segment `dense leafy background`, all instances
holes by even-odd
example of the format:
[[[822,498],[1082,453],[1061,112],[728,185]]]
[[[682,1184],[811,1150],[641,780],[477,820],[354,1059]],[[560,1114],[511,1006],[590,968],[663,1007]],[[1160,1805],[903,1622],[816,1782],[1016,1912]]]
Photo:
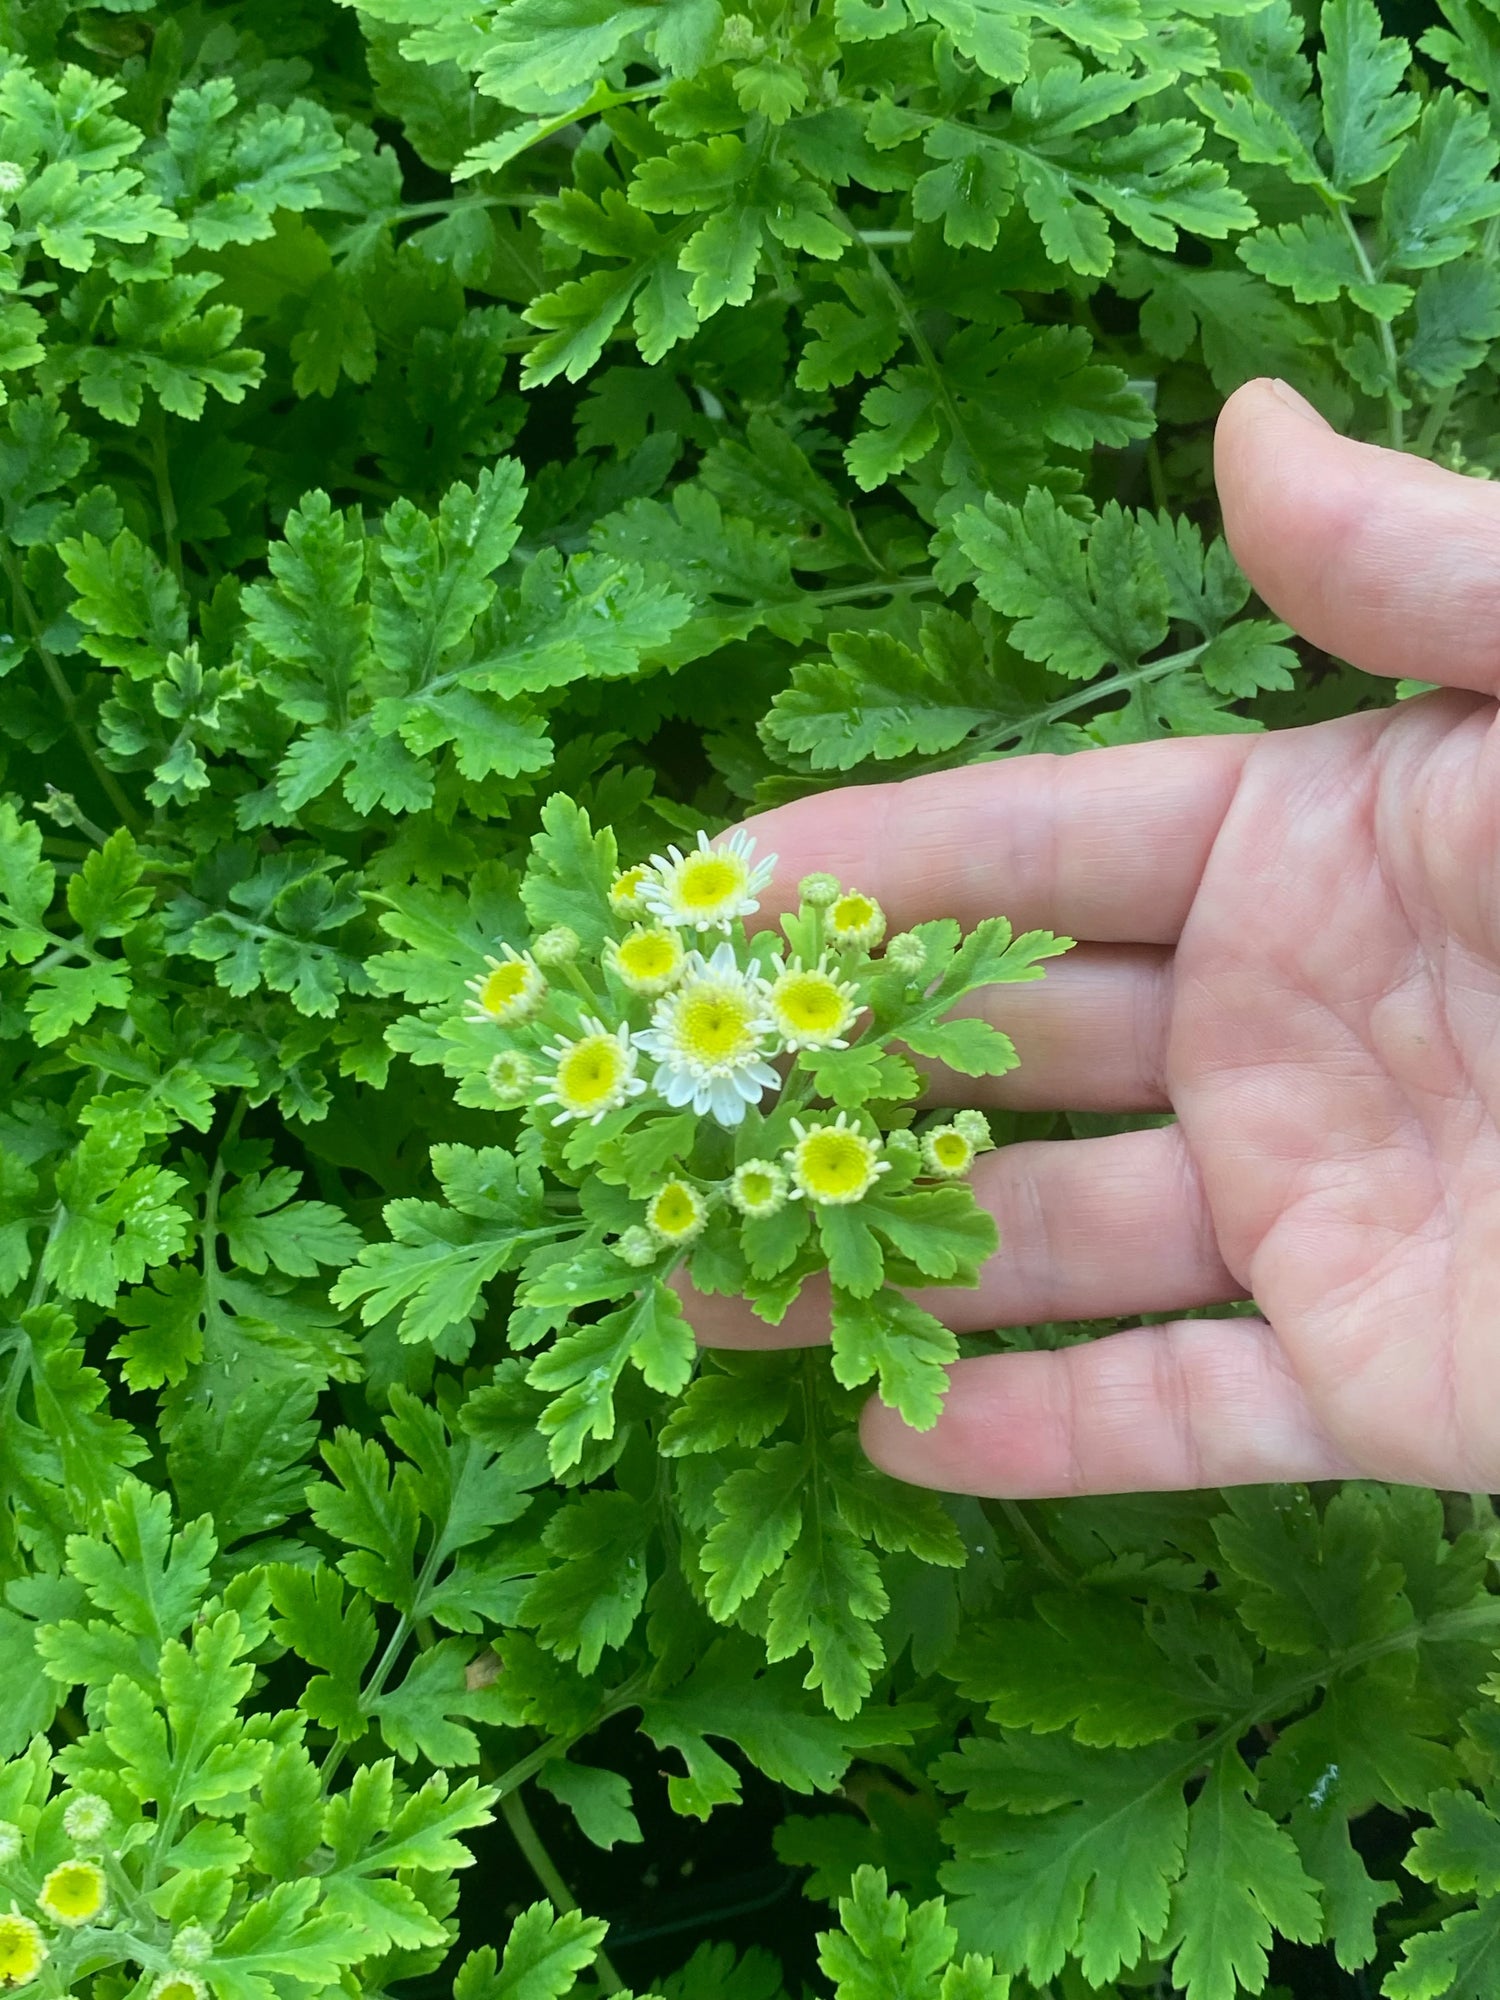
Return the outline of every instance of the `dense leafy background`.
[[[1221,395],[1255,372],[1285,375],[1342,425],[1487,477],[1500,459],[1492,344],[1500,335],[1500,16],[1477,0],[1383,27],[1368,0],[985,0],[472,0],[262,0],[242,5],[0,0],[0,534],[1,944],[0,1331],[0,1816],[24,1831],[0,1891],[23,1912],[67,1849],[66,1791],[106,1797],[120,1850],[105,1920],[56,1937],[39,1988],[145,1994],[187,1955],[219,2000],[290,2000],[336,1990],[551,2000],[572,1986],[770,2000],[811,1980],[849,2000],[1283,1992],[1493,2000],[1500,1983],[1500,1710],[1490,1501],[1360,1486],[1018,1507],[907,1496],[864,1466],[824,1355],[706,1359],[683,1397],[625,1377],[612,1426],[549,1465],[498,1244],[515,1199],[486,1151],[514,1133],[431,1026],[491,945],[558,918],[593,847],[564,792],[630,856],[758,802],[996,755],[1300,722],[1388,699],[1263,615],[1216,538],[1207,441]],[[1128,1121],[1065,1115],[996,1119],[999,1139],[1118,1130]],[[1108,1329],[1041,1326],[967,1344],[1061,1342]]]

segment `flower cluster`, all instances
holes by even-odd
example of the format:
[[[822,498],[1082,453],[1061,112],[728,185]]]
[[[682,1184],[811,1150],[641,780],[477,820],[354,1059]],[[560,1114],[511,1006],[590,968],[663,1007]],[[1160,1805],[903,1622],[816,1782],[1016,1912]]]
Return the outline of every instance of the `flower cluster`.
[[[109,1884],[103,1867],[92,1857],[106,1841],[114,1825],[113,1814],[107,1802],[92,1793],[78,1793],[71,1798],[63,1814],[63,1828],[79,1852],[49,1869],[35,1894],[35,1906],[56,1931],[67,1933],[107,1919],[110,1913]],[[31,1983],[53,1953],[42,1924],[23,1911],[13,1897],[9,1909],[0,1914],[0,1985],[7,1989]],[[0,1870],[7,1869],[21,1854],[24,1842],[21,1829],[9,1821],[0,1822]]]
[[[875,897],[824,872],[802,878],[795,911],[751,929],[776,868],[743,830],[614,870],[600,887],[598,935],[587,941],[566,921],[543,928],[528,942],[501,942],[468,981],[464,1026],[494,1107],[525,1112],[552,1172],[576,1186],[585,1170],[627,1190],[628,1205],[608,1243],[627,1271],[670,1268],[707,1240],[737,1231],[750,1293],[772,1237],[788,1247],[776,1274],[825,1261],[819,1213],[865,1211],[916,1278],[933,1275],[912,1250],[935,1211],[910,1207],[912,1194],[962,1182],[991,1136],[984,1113],[923,1114],[919,1104],[928,1079],[911,1058],[922,1054],[971,1075],[1008,1069],[1016,1058],[1005,1036],[984,1022],[943,1020],[964,993],[1012,975],[1001,963],[1013,940],[999,918],[961,944],[952,924],[925,925],[887,938],[887,916]],[[967,1263],[950,1271],[933,1251],[939,1281],[973,1282]],[[974,1207],[971,1237],[978,1244],[988,1220]]]

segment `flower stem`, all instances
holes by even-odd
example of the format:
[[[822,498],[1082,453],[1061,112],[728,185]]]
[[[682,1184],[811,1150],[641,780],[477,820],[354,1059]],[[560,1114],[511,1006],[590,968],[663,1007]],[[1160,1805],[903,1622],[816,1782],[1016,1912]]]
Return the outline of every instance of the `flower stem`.
[[[579,1905],[545,1848],[526,1810],[520,1791],[516,1789],[503,1796],[499,1804],[502,1817],[541,1886],[559,1914],[580,1909]],[[593,1969],[602,1993],[611,1994],[624,1992],[624,1985],[602,1949],[597,1953]]]

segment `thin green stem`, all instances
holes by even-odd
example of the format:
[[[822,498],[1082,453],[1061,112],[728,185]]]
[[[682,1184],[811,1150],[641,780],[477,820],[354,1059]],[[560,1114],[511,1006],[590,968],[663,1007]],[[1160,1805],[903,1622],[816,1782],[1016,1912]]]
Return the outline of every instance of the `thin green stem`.
[[[934,578],[929,576],[917,578],[878,580],[865,584],[804,593],[807,601],[825,606],[857,602],[880,596],[906,596],[937,591],[941,588]]]
[[[1398,364],[1394,337],[1389,321],[1376,318],[1382,353],[1386,363],[1388,385],[1386,393],[1388,442],[1393,449],[1404,450],[1404,420],[1398,382]],[[1325,195],[1337,212],[1353,250],[1365,283],[1374,285],[1376,276],[1357,226],[1347,204],[1334,201]]]
[[[996,1503],[1018,1538],[1040,1566],[1057,1582],[1070,1588],[1077,1583],[1076,1577],[1030,1517],[1023,1503],[1009,1498],[999,1498]]]
[[[541,1886],[559,1914],[579,1910],[580,1906],[547,1852],[526,1810],[520,1791],[516,1788],[499,1801],[502,1817]],[[596,1954],[593,1970],[602,1992],[612,1994],[624,1991],[624,1984],[601,1948]]]
[[[30,629],[31,642],[68,725],[100,787],[125,825],[138,834],[143,828],[142,818],[111,772],[101,763],[91,735],[79,719],[76,700],[58,661],[45,642],[41,621],[26,589],[18,557],[12,547],[6,546],[0,559],[12,591],[15,606]]]
[[[172,487],[165,429],[165,416],[159,404],[153,404],[145,426],[149,445],[151,465],[167,549],[169,568],[180,587],[183,581],[183,567],[178,512]]]
[[[1457,384],[1452,384],[1442,391],[1429,408],[1412,446],[1413,453],[1421,456],[1430,457],[1451,411],[1457,391]]]

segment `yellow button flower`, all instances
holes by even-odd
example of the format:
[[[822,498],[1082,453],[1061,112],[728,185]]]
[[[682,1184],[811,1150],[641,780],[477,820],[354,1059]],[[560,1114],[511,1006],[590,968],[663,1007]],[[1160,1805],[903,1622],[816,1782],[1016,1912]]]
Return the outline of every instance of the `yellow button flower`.
[[[834,944],[841,946],[858,946],[868,950],[878,945],[886,930],[886,918],[881,906],[873,899],[861,893],[852,891],[837,898],[828,911],[828,936]]]
[[[646,914],[646,905],[641,897],[642,886],[652,872],[649,863],[640,863],[616,873],[609,888],[608,897],[612,909],[619,915],[640,916]]]
[[[562,1039],[542,1051],[557,1063],[555,1074],[543,1080],[552,1086],[536,1095],[536,1104],[557,1104],[558,1111],[551,1121],[555,1127],[573,1119],[594,1123],[646,1089],[645,1081],[634,1074],[637,1058],[625,1024],[612,1031],[592,1016],[583,1017],[584,1034],[576,1039]]]
[[[695,1239],[705,1225],[708,1211],[702,1197],[685,1181],[674,1179],[667,1182],[652,1198],[646,1211],[646,1226],[659,1241],[672,1246],[685,1244]]]
[[[854,987],[830,974],[822,958],[812,969],[804,969],[796,958],[787,966],[777,969],[767,990],[767,1010],[787,1050],[847,1048],[847,1032],[861,1010]]]
[[[515,1026],[534,1018],[541,1006],[547,991],[546,979],[529,953],[518,953],[504,944],[501,959],[486,955],[487,973],[467,981],[467,985],[474,998],[467,1012],[467,1019],[502,1026]]]
[[[832,1123],[805,1127],[797,1118],[790,1121],[797,1141],[786,1156],[795,1192],[820,1205],[848,1205],[863,1199],[880,1175],[889,1171],[889,1162],[880,1157],[880,1144],[851,1125],[842,1111]]]
[[[750,1160],[736,1169],[729,1188],[729,1200],[742,1216],[752,1219],[774,1215],[785,1205],[788,1188],[787,1176],[779,1165],[763,1160]]]
[[[48,1955],[48,1949],[39,1926],[32,1920],[13,1910],[8,1914],[0,1915],[0,1986],[7,1988],[22,1986],[34,1979]]]
[[[929,1172],[945,1178],[958,1178],[967,1172],[975,1156],[975,1145],[954,1123],[934,1128],[923,1137],[921,1144],[922,1159]]]
[[[604,963],[629,991],[655,998],[667,991],[681,976],[687,954],[678,933],[664,926],[636,926],[619,942],[607,941],[604,951]]]
[[[45,1878],[38,1899],[39,1908],[56,1922],[68,1927],[75,1927],[100,1917],[106,1908],[108,1897],[107,1880],[102,1869],[92,1861],[72,1860],[58,1865]]]

